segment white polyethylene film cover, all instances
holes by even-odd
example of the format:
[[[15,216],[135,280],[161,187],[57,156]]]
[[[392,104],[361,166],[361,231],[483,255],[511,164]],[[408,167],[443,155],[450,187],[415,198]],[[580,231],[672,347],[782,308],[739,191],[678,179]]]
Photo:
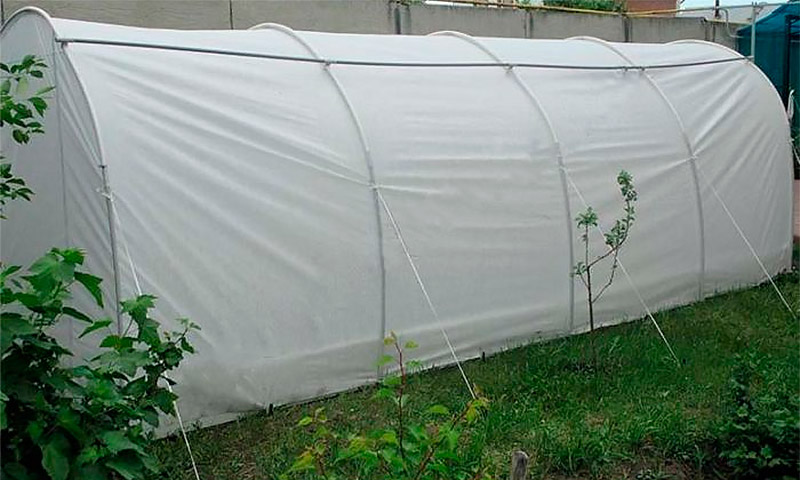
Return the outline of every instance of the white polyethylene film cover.
[[[88,250],[91,271],[104,277],[107,303],[133,296],[142,291],[158,295],[156,317],[170,327],[176,317],[189,317],[203,328],[192,340],[198,349],[175,374],[183,420],[222,421],[234,413],[317,397],[377,380],[383,337],[392,331],[421,345],[417,355],[429,365],[453,362],[443,329],[460,359],[589,328],[584,289],[571,271],[584,252],[573,218],[589,204],[597,210],[603,230],[610,228],[623,209],[615,176],[622,168],[632,173],[639,195],[636,223],[620,257],[632,281],[621,275],[596,306],[597,321],[605,326],[644,315],[638,293],[652,310],[689,303],[712,293],[762,281],[766,277],[729,218],[730,212],[771,275],[788,268],[790,255],[791,179],[787,123],[775,92],[758,70],[733,52],[704,42],[661,45],[615,44],[584,38],[566,40],[474,39],[453,32],[426,37],[298,33],[276,25],[253,31],[185,31],[153,30],[50,19],[29,10],[11,19],[2,31],[4,63],[29,52],[51,59],[59,100],[46,125],[47,134],[30,146],[9,149],[10,158],[41,195],[3,225],[3,262],[27,263],[60,239]],[[592,231],[592,249],[603,251],[602,235]],[[59,334],[72,341],[76,335],[67,328]]]

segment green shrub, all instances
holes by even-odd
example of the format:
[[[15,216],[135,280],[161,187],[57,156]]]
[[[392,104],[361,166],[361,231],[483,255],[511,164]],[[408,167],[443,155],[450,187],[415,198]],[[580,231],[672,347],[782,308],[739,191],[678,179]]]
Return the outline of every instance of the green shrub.
[[[296,477],[332,480],[339,479],[384,478],[395,480],[486,480],[490,478],[480,464],[480,458],[475,459],[476,452],[469,452],[469,437],[475,434],[475,428],[483,418],[489,402],[480,395],[470,401],[459,412],[452,412],[443,405],[432,405],[425,411],[425,423],[409,422],[407,408],[409,397],[407,389],[408,368],[413,368],[417,363],[404,361],[404,350],[416,348],[415,342],[407,342],[403,349],[394,333],[384,341],[395,349],[395,355],[385,355],[378,364],[383,365],[394,363],[399,373],[386,375],[374,398],[392,402],[395,415],[393,425],[375,429],[361,435],[343,435],[330,428],[324,409],[319,408],[299,421],[298,426],[310,430],[311,442],[300,454],[283,478]]]
[[[728,419],[723,425],[719,440],[720,448],[720,456],[727,464],[737,478],[780,478],[784,476],[795,478],[800,469],[800,393],[780,390],[776,391],[755,390],[754,384],[758,378],[759,366],[753,355],[739,356],[731,378],[731,410]]]
[[[544,5],[548,6],[569,8],[589,10],[593,10],[619,12],[624,11],[624,3],[613,0],[544,0]]]
[[[38,479],[68,480],[143,479],[158,473],[158,464],[148,452],[149,434],[158,426],[160,414],[173,415],[176,396],[171,392],[166,373],[178,367],[186,354],[194,351],[186,335],[197,327],[187,320],[180,320],[183,330],[165,333],[149,315],[156,297],[147,294],[121,303],[121,310],[128,318],[127,327],[117,335],[107,335],[99,344],[99,355],[75,367],[65,365],[72,354],[49,333],[66,316],[86,324],[81,338],[115,324],[110,318],[95,319],[69,305],[73,287],[83,287],[102,308],[101,279],[81,270],[85,254],[77,249],[53,248],[22,274],[19,266],[0,265],[0,468],[0,478],[21,480]],[[15,143],[26,144],[36,135],[44,132],[41,121],[48,107],[45,96],[53,87],[46,87],[29,96],[27,92],[30,79],[43,78],[46,65],[36,57],[26,56],[20,64],[0,64],[0,127],[10,128]],[[10,163],[0,163],[0,208],[19,197],[29,201],[33,193],[22,179],[13,175]]]
[[[87,290],[99,305],[103,305],[99,279],[80,270],[85,255],[77,249],[53,249],[30,267],[26,275],[19,275],[19,266],[5,267],[0,275],[2,304],[0,340],[2,350],[0,408],[0,425],[2,429],[2,470],[4,478],[20,479],[49,478],[56,480],[74,479],[143,478],[158,471],[157,464],[147,451],[150,431],[159,425],[159,414],[173,414],[175,396],[165,385],[167,372],[176,368],[192,347],[187,340],[187,333],[197,327],[187,320],[182,320],[182,331],[162,333],[158,323],[148,315],[156,297],[144,295],[122,303],[122,310],[130,320],[124,333],[107,335],[99,344],[101,352],[87,363],[74,367],[64,367],[64,358],[72,354],[47,332],[65,316],[86,324],[81,338],[112,325],[112,319],[94,320],[69,305],[72,288],[78,284]]]
[[[47,96],[55,87],[49,86],[41,88],[31,95],[28,94],[30,79],[43,78],[44,71],[47,67],[41,60],[34,56],[28,54],[20,63],[9,65],[0,62],[0,72],[2,80],[0,84],[0,128],[10,128],[13,140],[20,144],[28,144],[34,135],[45,133],[41,122],[48,107]],[[11,163],[3,162],[4,158],[0,153],[0,219],[4,218],[2,211],[7,202],[19,198],[30,201],[33,192],[28,188],[23,179],[12,174]]]

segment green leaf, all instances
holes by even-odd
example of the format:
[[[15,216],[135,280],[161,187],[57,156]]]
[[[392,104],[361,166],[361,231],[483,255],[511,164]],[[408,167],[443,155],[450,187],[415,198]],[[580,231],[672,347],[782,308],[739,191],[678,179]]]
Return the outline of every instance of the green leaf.
[[[402,379],[399,376],[395,375],[389,375],[384,378],[382,382],[384,386],[390,387],[394,387],[398,386],[402,383]]]
[[[32,480],[35,478],[28,474],[28,473],[24,466],[18,463],[9,463],[3,465],[2,470],[3,473],[16,480]]]
[[[31,335],[39,332],[27,319],[18,314],[11,314],[5,311],[0,318],[0,352],[5,352],[12,344],[15,338],[24,335]]]
[[[180,341],[180,347],[186,352],[191,353],[195,353],[195,349],[194,348],[185,337],[182,337]]]
[[[68,371],[57,369],[59,370],[52,371],[46,376],[40,378],[45,383],[55,388],[56,390],[64,392],[66,391],[76,393],[82,391],[82,387],[73,381]]]
[[[64,306],[66,307],[62,307],[61,313],[82,321],[89,323],[91,323],[94,321],[89,316],[83,313],[72,307]]]
[[[128,454],[126,455],[120,455],[113,459],[106,461],[105,465],[109,468],[115,471],[125,479],[130,480],[138,479],[142,478],[142,462],[137,456]]]
[[[49,86],[41,89],[37,91],[34,95],[38,97],[46,94],[52,91],[57,87],[54,86]]]
[[[383,366],[387,364],[391,363],[395,360],[393,356],[391,355],[386,354],[382,355],[377,363],[377,366]]]
[[[34,443],[39,444],[46,427],[42,420],[32,420],[27,426],[25,431]]]
[[[159,465],[156,459],[149,454],[145,454],[139,457],[146,469],[153,473],[159,473]]]
[[[154,307],[154,304],[156,297],[152,295],[144,294],[146,295],[141,295],[131,300],[126,300],[122,302],[122,312],[130,315],[135,320],[141,320],[146,318],[148,310]]]
[[[14,129],[12,132],[12,138],[18,143],[23,144],[28,143],[29,139],[29,136],[23,132],[24,131],[18,129]]]
[[[100,320],[95,321],[80,334],[78,338],[82,338],[90,333],[103,328],[107,327],[114,322],[109,318],[105,318]]]
[[[134,376],[139,368],[147,366],[151,362],[148,351],[130,350],[122,349],[124,350],[114,350],[103,353],[93,360],[103,372],[120,372],[129,377]]]
[[[75,272],[74,275],[75,280],[82,284],[93,297],[98,306],[103,307],[103,302],[102,293],[100,286],[102,279],[98,277],[80,272]]]
[[[5,404],[6,404],[5,400],[1,400],[3,401],[0,401],[0,430],[4,430],[8,427],[7,419],[5,411]]]
[[[28,100],[34,108],[41,117],[48,108],[47,102],[43,99],[38,97],[32,97],[28,99]]]
[[[390,399],[394,397],[394,392],[389,388],[385,388],[385,387],[377,390],[374,396],[374,398],[383,399]]]
[[[158,346],[161,342],[158,331],[159,325],[155,320],[146,317],[137,321],[138,329],[138,334],[137,338],[141,341],[153,347]]]
[[[178,397],[174,394],[163,388],[158,390],[155,394],[151,396],[152,401],[157,405],[160,410],[167,414],[172,414],[174,411],[174,403]]]
[[[103,348],[124,349],[132,347],[133,343],[133,338],[129,337],[121,337],[113,334],[109,335],[102,340],[99,347]]]
[[[385,444],[398,445],[398,439],[397,435],[394,431],[388,430],[383,433],[379,438],[379,441]]]
[[[314,468],[314,456],[312,452],[308,450],[299,455],[293,464],[290,468],[288,472],[290,473],[311,470]]]
[[[306,426],[312,423],[313,421],[312,417],[308,416],[305,416],[298,421],[297,426],[301,427]]]
[[[53,252],[49,252],[38,259],[33,263],[29,269],[31,273],[37,275],[45,273],[51,271],[56,270],[59,266],[59,259]]]
[[[82,427],[81,417],[78,412],[67,406],[62,406],[58,414],[58,425],[63,428],[73,436],[79,443],[83,444],[86,440],[86,434]]]
[[[141,410],[143,420],[149,424],[154,427],[158,427],[160,423],[158,412],[154,408],[150,407],[146,407]]]
[[[449,409],[442,405],[433,405],[428,409],[428,413],[430,413],[436,415],[449,415],[450,413]]]
[[[6,279],[21,269],[21,267],[17,265],[13,265],[3,269],[0,273],[0,284],[4,283]]]
[[[72,479],[77,480],[109,480],[108,470],[103,466],[95,463],[91,463],[81,466],[75,467],[73,472]]]
[[[414,349],[418,348],[419,345],[416,342],[412,341],[407,341],[404,347],[406,349]]]
[[[78,455],[75,462],[79,465],[84,464],[94,464],[101,458],[109,452],[105,448],[98,445],[92,445],[82,449]]]
[[[82,265],[85,259],[85,254],[80,249],[74,248],[68,248],[66,249],[55,249],[58,255],[62,257],[65,262],[75,265]]]
[[[34,262],[28,270],[34,275],[24,277],[37,291],[38,295],[49,294],[60,283],[69,284],[74,278],[74,274],[75,264],[69,261],[63,260],[59,257],[60,251],[55,248]]]
[[[123,431],[105,431],[99,437],[108,448],[110,452],[115,454],[127,450],[131,450],[143,455],[144,452],[140,446],[134,443],[127,437]]]
[[[49,475],[52,480],[65,480],[69,473],[69,462],[68,458],[69,446],[68,440],[61,434],[57,432],[49,437],[47,442],[41,447],[42,453],[42,466]]]

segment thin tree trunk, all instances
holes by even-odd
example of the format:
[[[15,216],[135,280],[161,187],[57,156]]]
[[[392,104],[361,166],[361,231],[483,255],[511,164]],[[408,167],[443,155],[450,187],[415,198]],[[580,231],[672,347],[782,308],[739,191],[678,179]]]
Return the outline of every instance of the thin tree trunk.
[[[590,330],[590,347],[591,353],[592,361],[596,366],[597,360],[597,356],[595,348],[595,344],[593,306],[592,284],[591,281],[591,269],[587,269],[587,281],[588,303],[589,312]]]

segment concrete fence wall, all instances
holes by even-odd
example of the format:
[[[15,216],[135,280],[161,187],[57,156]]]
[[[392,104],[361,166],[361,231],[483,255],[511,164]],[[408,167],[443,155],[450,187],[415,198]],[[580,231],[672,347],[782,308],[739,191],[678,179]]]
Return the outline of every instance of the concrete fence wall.
[[[580,35],[588,35],[619,42],[666,42],[678,39],[697,39],[714,41],[733,48],[735,42],[727,33],[725,25],[710,23],[700,18],[629,18],[623,16],[532,10],[415,4],[405,5],[385,0],[0,0],[3,21],[19,8],[29,5],[41,7],[54,16],[137,26],[185,29],[242,29],[264,22],[282,23],[296,29],[351,33],[425,34],[441,30],[455,30],[474,35],[489,36],[556,39]]]

